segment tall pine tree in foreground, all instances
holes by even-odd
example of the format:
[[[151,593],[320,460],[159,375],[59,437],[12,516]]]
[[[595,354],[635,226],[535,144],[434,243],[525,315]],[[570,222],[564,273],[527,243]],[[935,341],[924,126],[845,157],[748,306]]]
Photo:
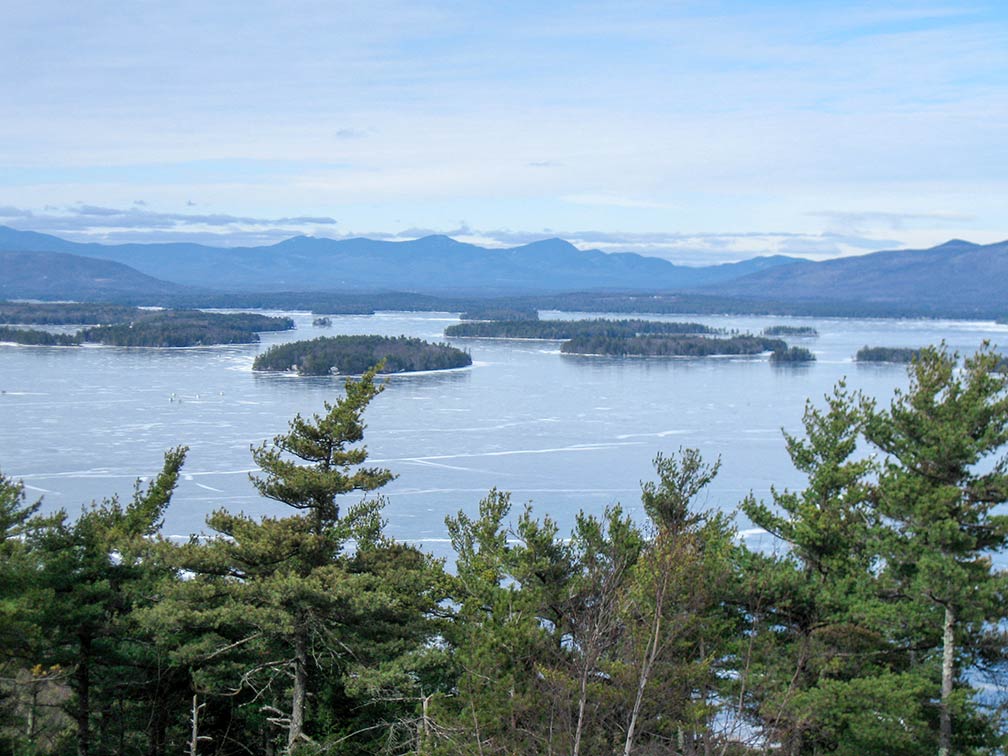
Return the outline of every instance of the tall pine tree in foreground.
[[[375,384],[376,368],[345,384],[345,395],[309,419],[294,417],[287,432],[252,451],[262,473],[251,478],[260,492],[297,510],[293,516],[256,518],[220,510],[208,516],[208,525],[221,535],[206,541],[195,539],[179,549],[176,562],[193,576],[175,586],[169,599],[153,609],[148,620],[168,636],[190,636],[177,647],[176,658],[191,668],[197,695],[235,697],[247,711],[241,719],[259,738],[259,749],[272,750],[277,730],[284,732],[280,746],[285,753],[326,747],[330,752],[349,753],[363,732],[373,737],[387,728],[381,717],[396,718],[378,702],[409,697],[403,690],[418,679],[410,674],[410,655],[420,657],[431,632],[427,619],[438,602],[439,565],[418,550],[391,542],[382,535],[381,500],[366,497],[394,477],[387,469],[363,467],[368,451],[359,444],[364,433],[363,411],[384,386]],[[341,512],[341,497],[357,492],[365,497]],[[381,712],[369,718],[356,713],[362,710]]]
[[[887,526],[883,534],[884,579],[890,581],[892,593],[932,621],[930,650],[940,658],[939,754],[967,753],[984,722],[977,715],[972,689],[962,674],[978,661],[981,652],[1004,655],[1004,640],[995,630],[1003,622],[1008,573],[992,567],[992,554],[1003,551],[1008,542],[1008,517],[994,510],[1008,501],[1008,457],[1000,456],[1008,443],[1008,376],[999,366],[1000,356],[986,345],[960,365],[958,356],[944,347],[923,349],[910,368],[910,388],[897,392],[889,409],[880,411],[868,404],[867,439],[886,454],[876,496],[878,512]]]

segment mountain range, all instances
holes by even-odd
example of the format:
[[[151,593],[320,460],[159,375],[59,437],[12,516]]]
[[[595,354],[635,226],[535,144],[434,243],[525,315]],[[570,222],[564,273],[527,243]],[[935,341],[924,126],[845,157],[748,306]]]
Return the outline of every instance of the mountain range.
[[[492,297],[541,296],[568,292],[682,294],[689,296],[757,303],[764,312],[768,302],[795,304],[835,304],[840,308],[959,316],[1002,317],[1008,314],[1008,241],[984,246],[956,239],[926,250],[891,250],[818,262],[783,256],[758,257],[740,262],[703,267],[680,266],[662,259],[634,254],[581,250],[558,238],[506,249],[488,249],[437,235],[404,242],[297,237],[269,246],[224,248],[185,243],[108,245],[71,242],[57,237],[0,226],[0,297],[97,299],[129,296],[131,300],[219,292],[411,292],[440,296]]]
[[[0,227],[0,250],[28,252],[60,252],[123,263],[147,275],[188,286],[225,291],[411,291],[449,295],[501,295],[596,290],[678,290],[714,284],[796,261],[784,256],[760,257],[741,262],[705,267],[680,266],[659,258],[629,253],[609,254],[596,250],[582,251],[562,239],[549,239],[509,249],[489,249],[436,235],[399,243],[361,238],[333,239],[298,236],[270,246],[222,248],[186,243],[106,245],[72,242],[49,235]]]

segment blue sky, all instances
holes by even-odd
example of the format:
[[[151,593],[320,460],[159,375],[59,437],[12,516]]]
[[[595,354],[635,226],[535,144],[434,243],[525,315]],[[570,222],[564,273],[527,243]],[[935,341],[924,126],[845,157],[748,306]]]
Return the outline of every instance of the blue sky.
[[[955,237],[990,243],[1008,234],[1008,2],[622,2],[618,3],[196,2],[45,2],[8,4],[0,36],[0,223],[80,239],[107,241],[186,239],[225,244],[270,242],[298,233],[406,238],[434,231],[489,245],[509,245],[557,234],[583,247],[642,252],[696,265],[777,252],[819,258],[883,248],[927,246]]]

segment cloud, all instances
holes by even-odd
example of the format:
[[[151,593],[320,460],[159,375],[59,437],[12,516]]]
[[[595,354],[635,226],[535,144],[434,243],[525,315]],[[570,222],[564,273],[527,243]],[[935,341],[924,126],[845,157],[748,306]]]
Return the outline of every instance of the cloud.
[[[28,230],[62,235],[75,240],[168,241],[201,241],[229,245],[254,241],[262,243],[277,241],[305,232],[310,227],[333,228],[337,223],[336,219],[326,216],[299,216],[268,218],[243,215],[170,212],[157,211],[135,204],[127,209],[78,203],[73,205],[56,207],[47,206],[40,212],[12,206],[0,207],[0,222]]]
[[[813,211],[805,214],[809,216],[823,218],[842,228],[864,228],[881,227],[893,230],[903,230],[909,225],[925,225],[939,223],[967,223],[976,220],[975,216],[957,213],[941,212],[894,212],[872,211]]]
[[[387,240],[413,239],[436,234],[446,235],[461,241],[491,247],[520,246],[551,238],[561,238],[583,249],[595,249],[611,253],[628,252],[661,258],[685,265],[706,265],[737,261],[763,255],[784,255],[822,259],[906,246],[898,239],[839,233],[807,233],[782,231],[718,232],[647,232],[584,230],[575,231],[544,229],[540,231],[501,229],[475,229],[463,221],[456,228],[444,229],[412,227],[395,232],[377,232],[358,235]]]
[[[399,241],[440,234],[468,243],[494,248],[516,247],[558,236],[583,249],[595,249],[611,253],[631,252],[688,265],[708,265],[777,254],[821,259],[908,246],[905,242],[886,235],[833,231],[815,233],[780,231],[705,232],[537,229],[475,228],[464,219],[449,227],[413,226],[401,229],[366,232],[337,230],[337,222],[333,217],[308,215],[269,218],[241,215],[170,212],[160,212],[144,206],[123,208],[79,203],[68,206],[47,208],[40,212],[14,206],[0,207],[0,222],[22,229],[52,233],[74,240],[114,242],[143,242],[188,241],[220,246],[271,244],[296,235],[307,234],[332,238],[359,236],[388,241]],[[881,218],[891,215],[877,212]]]

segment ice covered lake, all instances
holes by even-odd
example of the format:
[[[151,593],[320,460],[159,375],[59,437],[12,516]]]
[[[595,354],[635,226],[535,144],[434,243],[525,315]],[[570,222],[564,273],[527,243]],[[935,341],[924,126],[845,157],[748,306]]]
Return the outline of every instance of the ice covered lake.
[[[445,517],[461,509],[472,511],[491,486],[512,492],[517,511],[526,500],[567,528],[580,508],[595,512],[616,501],[638,515],[640,481],[653,478],[652,457],[685,446],[698,447],[707,459],[722,458],[722,469],[704,504],[730,510],[750,491],[765,498],[770,488],[802,485],[785,452],[780,430],[797,431],[807,396],[819,403],[839,379],[884,401],[907,380],[904,366],[855,364],[852,357],[860,346],[918,346],[943,341],[962,352],[973,352],[984,339],[1008,347],[1008,326],[985,322],[675,315],[655,319],[697,321],[722,328],[756,332],[771,324],[810,325],[819,330],[819,338],[786,340],[810,348],[819,359],[809,366],[774,367],[764,358],[603,358],[560,355],[558,342],[459,339],[450,342],[471,351],[474,367],[450,372],[395,376],[367,412],[366,440],[373,463],[391,468],[399,477],[385,489],[390,534],[446,555]],[[283,513],[284,506],[259,498],[248,481],[251,447],[283,431],[294,413],[311,414],[339,396],[343,380],[252,373],[253,356],[274,343],[337,333],[408,335],[441,342],[444,327],[459,321],[452,313],[382,313],[371,316],[332,316],[332,328],[314,328],[310,313],[294,312],[296,331],[263,335],[261,344],[184,349],[0,347],[0,472],[24,481],[32,498],[42,496],[45,510],[79,511],[82,504],[117,493],[128,498],[135,479],[158,470],[164,450],[182,444],[191,447],[181,483],[166,518],[165,533],[178,536],[201,531],[206,513],[219,506],[251,513]],[[547,311],[542,317],[597,317]]]

